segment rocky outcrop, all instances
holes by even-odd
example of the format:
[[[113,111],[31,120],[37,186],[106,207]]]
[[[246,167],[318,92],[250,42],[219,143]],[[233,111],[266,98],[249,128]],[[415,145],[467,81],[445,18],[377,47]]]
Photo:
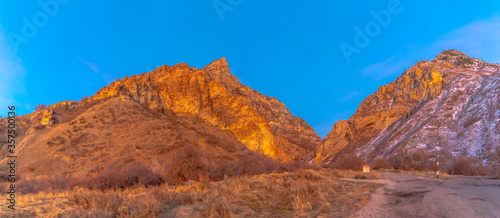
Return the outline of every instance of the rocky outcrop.
[[[97,100],[119,95],[125,95],[155,111],[164,112],[170,110],[179,115],[185,114],[194,115],[211,124],[221,129],[230,130],[238,140],[252,150],[261,152],[271,157],[286,160],[304,160],[313,157],[314,151],[321,140],[311,127],[303,119],[293,116],[283,103],[272,97],[265,96],[250,88],[241,84],[235,76],[231,75],[226,60],[222,58],[201,69],[190,67],[184,63],[173,66],[163,66],[150,72],[116,81],[96,93],[91,100]]]
[[[437,61],[445,61],[458,66],[465,67],[480,67],[488,65],[491,65],[486,62],[475,58],[471,58],[466,54],[454,49],[450,49],[444,51],[438,55],[435,59]]]
[[[498,90],[498,65],[489,64],[455,50],[446,50],[438,55],[433,61],[422,61],[411,67],[393,82],[379,88],[377,92],[369,96],[362,102],[354,115],[350,117],[348,121],[339,121],[316,152],[316,161],[329,161],[342,154],[355,152],[371,159],[377,156],[387,156],[398,150],[424,147],[431,151],[437,151],[463,155],[479,155],[480,146],[490,149],[498,140],[494,133],[498,127],[493,120],[498,119],[498,98],[494,95],[478,94],[480,90],[493,88]],[[478,141],[464,148],[464,142],[454,138],[461,133],[467,132],[462,129],[458,115],[471,116],[470,112],[466,112],[469,100],[474,98],[474,102],[488,102],[494,106],[478,105],[472,107],[485,107],[475,115],[477,121],[483,121],[485,133],[471,134],[468,140]]]
[[[78,106],[72,100],[70,101],[63,101],[59,103],[56,103],[38,111],[30,115],[30,118],[37,121],[39,116],[42,116],[40,124],[46,126],[52,126],[62,121],[61,120],[60,118],[57,114],[74,108]]]
[[[318,162],[323,160],[325,155],[327,158],[329,155],[338,153],[341,150],[345,148],[348,144],[352,142],[354,135],[354,131],[350,122],[345,120],[341,120],[336,123],[333,127],[330,133],[329,132],[323,143],[318,147],[317,151],[317,155],[314,160]]]

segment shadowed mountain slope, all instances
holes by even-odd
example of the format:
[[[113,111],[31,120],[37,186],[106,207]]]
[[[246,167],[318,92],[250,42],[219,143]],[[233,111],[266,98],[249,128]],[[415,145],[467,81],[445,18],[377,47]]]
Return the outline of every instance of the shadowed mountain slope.
[[[455,50],[445,50],[432,61],[421,61],[408,69],[394,81],[380,88],[377,92],[367,97],[360,105],[356,113],[347,120],[338,121],[317,150],[315,160],[319,162],[328,162],[347,153],[355,153],[372,160],[376,157],[386,157],[397,152],[411,149],[422,148],[434,154],[440,153],[446,156],[473,156],[484,157],[496,147],[500,147],[500,72],[498,64],[490,64]]]

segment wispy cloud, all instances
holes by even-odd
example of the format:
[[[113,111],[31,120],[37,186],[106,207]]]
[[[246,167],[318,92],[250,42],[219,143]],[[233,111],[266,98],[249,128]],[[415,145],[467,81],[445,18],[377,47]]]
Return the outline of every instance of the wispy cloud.
[[[116,79],[116,77],[114,77],[110,74],[104,73],[102,75],[103,78],[108,84],[115,81]]]
[[[100,72],[99,67],[95,64],[88,61],[82,58],[79,55],[75,55],[82,63],[89,67],[92,71],[97,73]]]
[[[363,76],[372,78],[375,80],[380,80],[389,76],[400,75],[413,64],[427,57],[438,54],[446,49],[455,49],[467,53],[469,56],[479,58],[489,62],[500,63],[500,27],[500,16],[494,16],[489,19],[483,20],[477,20],[457,29],[436,38],[435,41],[426,45],[412,45],[407,46],[406,52],[387,58],[384,60],[366,67],[362,71]],[[348,119],[353,112],[343,112],[338,114],[330,121],[314,125],[315,130],[321,137],[325,137],[332,127],[335,122],[342,119]],[[365,92],[366,86],[365,89],[354,91],[346,95],[341,101],[343,103],[357,98]]]
[[[362,75],[374,78],[378,80],[382,79],[388,76],[401,74],[406,69],[411,66],[411,62],[406,60],[407,59],[403,58],[399,55],[398,56],[394,56],[387,59],[364,68],[362,71]]]
[[[11,105],[15,105],[18,107],[25,107],[26,105],[21,103],[16,100],[16,96],[17,97],[25,92],[25,82],[24,84],[25,73],[21,61],[14,52],[10,44],[7,39],[5,32],[0,25],[0,115],[5,116],[7,111],[7,106]]]
[[[90,62],[80,56],[76,54],[75,53],[75,57],[76,57],[85,65],[92,71],[95,73],[98,73],[108,84],[116,80],[116,78],[111,74],[101,71],[97,64]]]
[[[385,78],[389,76],[398,75],[402,74],[405,70],[413,64],[421,60],[425,57],[436,55],[447,49],[456,49],[465,53],[472,57],[483,59],[489,62],[499,63],[500,61],[500,31],[500,16],[496,16],[485,20],[477,20],[457,29],[436,38],[435,42],[430,43],[422,46],[409,46],[406,53],[390,57],[382,61],[366,67],[362,70],[362,75],[378,80]]]
[[[359,96],[362,93],[359,91],[355,91],[348,93],[341,101],[341,103],[344,103],[349,101]]]
[[[450,32],[438,38],[436,43],[432,44],[430,49],[435,52],[439,52],[445,49],[456,49],[465,52],[470,56],[473,56],[478,58],[482,58],[489,62],[494,62],[499,63],[500,61],[500,40],[500,16],[497,15],[486,20],[478,20],[468,24],[460,28]]]

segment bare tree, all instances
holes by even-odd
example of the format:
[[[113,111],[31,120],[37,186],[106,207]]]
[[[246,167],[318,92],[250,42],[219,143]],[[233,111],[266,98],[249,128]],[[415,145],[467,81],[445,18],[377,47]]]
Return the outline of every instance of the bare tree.
[[[35,111],[41,110],[47,107],[46,106],[45,104],[40,104],[36,106],[35,105],[35,109],[34,107]]]

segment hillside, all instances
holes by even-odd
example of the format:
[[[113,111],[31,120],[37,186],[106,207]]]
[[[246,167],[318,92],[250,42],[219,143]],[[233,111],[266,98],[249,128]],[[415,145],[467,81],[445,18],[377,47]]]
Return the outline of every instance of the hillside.
[[[98,92],[92,99],[97,100],[111,96],[122,95],[128,96],[153,110],[161,112],[168,108],[177,114],[184,114],[193,115],[221,129],[230,130],[240,142],[252,150],[261,152],[271,157],[286,160],[303,160],[313,155],[314,151],[322,140],[305,121],[291,114],[284,104],[273,97],[266,96],[240,83],[236,77],[230,74],[228,65],[224,57],[201,69],[193,68],[183,63],[172,66],[163,66],[151,72],[116,81]]]
[[[192,174],[178,180],[198,180],[201,174],[210,176],[212,180],[222,179],[225,175],[266,172],[267,163],[273,164],[273,159],[280,161],[303,160],[312,158],[314,150],[321,140],[311,127],[303,120],[292,115],[284,104],[272,97],[265,96],[238,82],[236,78],[229,73],[227,62],[222,58],[200,70],[183,63],[172,66],[163,66],[151,72],[118,80],[98,91],[95,95],[77,102],[69,101],[54,104],[30,114],[17,117],[17,152],[20,172],[44,176],[58,175],[68,177],[84,177],[96,174],[106,169],[135,165],[144,165],[154,171],[174,170]],[[1,119],[0,130],[4,131],[6,127],[6,119]],[[2,149],[3,157],[7,156],[7,149]],[[0,139],[5,145],[6,139],[3,134]]]
[[[319,162],[328,162],[344,154],[353,153],[366,157],[370,161],[377,157],[387,157],[398,152],[420,148],[424,149],[432,154],[437,154],[447,157],[473,156],[484,157],[496,147],[500,146],[500,101],[499,97],[500,89],[500,65],[487,63],[478,59],[470,57],[456,50],[445,50],[432,61],[422,61],[412,66],[393,82],[379,88],[377,92],[367,97],[359,106],[358,111],[348,119],[337,122],[317,150],[315,160]]]

